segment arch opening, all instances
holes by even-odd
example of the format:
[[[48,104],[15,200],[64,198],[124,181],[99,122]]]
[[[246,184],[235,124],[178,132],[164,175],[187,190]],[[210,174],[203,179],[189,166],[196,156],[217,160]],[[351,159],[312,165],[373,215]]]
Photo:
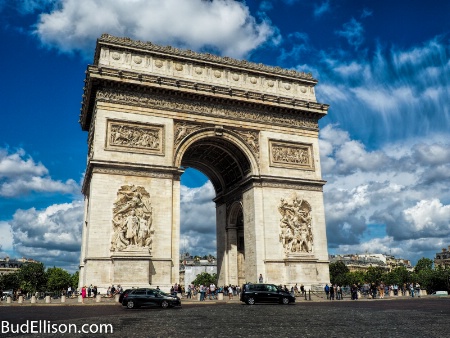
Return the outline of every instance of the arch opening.
[[[236,145],[229,141],[222,138],[207,137],[197,140],[188,146],[181,158],[181,166],[185,169],[191,168],[200,171],[209,179],[216,193],[212,200],[216,203],[216,217],[215,221],[216,229],[216,243],[217,273],[219,277],[219,285],[239,285],[245,282],[244,214],[242,206],[242,189],[240,185],[252,172],[251,163],[244,152]],[[185,232],[185,221],[181,219],[181,232]]]

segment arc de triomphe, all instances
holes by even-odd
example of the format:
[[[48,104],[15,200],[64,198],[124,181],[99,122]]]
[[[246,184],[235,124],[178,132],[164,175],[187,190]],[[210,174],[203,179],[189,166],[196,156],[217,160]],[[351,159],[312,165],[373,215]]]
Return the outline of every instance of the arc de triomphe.
[[[215,189],[217,249],[219,285],[241,284],[245,281],[256,282],[260,273],[266,281],[278,284],[323,284],[329,281],[327,244],[323,200],[323,182],[321,175],[318,140],[318,120],[327,113],[328,105],[317,103],[314,90],[317,81],[309,74],[170,47],[166,47],[105,34],[98,40],[93,64],[87,68],[80,120],[82,129],[88,132],[88,158],[83,190],[85,197],[85,208],[80,265],[80,285],[94,284],[102,288],[112,284],[141,287],[152,285],[167,289],[179,280],[180,210],[180,177],[188,166],[207,174]]]

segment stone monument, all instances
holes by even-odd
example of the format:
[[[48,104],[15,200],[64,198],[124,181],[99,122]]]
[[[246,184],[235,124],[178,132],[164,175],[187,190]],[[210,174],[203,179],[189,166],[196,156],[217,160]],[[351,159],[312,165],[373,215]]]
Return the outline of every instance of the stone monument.
[[[180,213],[180,177],[186,168],[192,167],[206,174],[215,188],[218,285],[241,284],[246,281],[256,282],[260,273],[268,283],[316,285],[329,282],[327,243],[323,201],[323,181],[321,177],[318,140],[318,120],[327,114],[328,105],[316,102],[314,88],[317,82],[310,74],[207,54],[105,35],[98,39],[93,64],[87,67],[80,119],[82,130],[87,131],[88,156],[83,191],[85,198],[85,212],[80,263],[80,285],[94,284],[100,287],[121,284],[123,288],[158,286],[167,290],[179,280]]]

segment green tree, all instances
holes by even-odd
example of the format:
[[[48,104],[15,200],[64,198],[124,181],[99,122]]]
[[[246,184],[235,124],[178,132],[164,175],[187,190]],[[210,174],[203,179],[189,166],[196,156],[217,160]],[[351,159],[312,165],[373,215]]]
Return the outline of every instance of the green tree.
[[[20,284],[18,276],[18,272],[14,272],[12,273],[0,275],[0,289],[5,290],[9,290],[11,289],[16,290],[19,288]]]
[[[351,272],[347,273],[347,285],[351,285],[356,284],[356,285],[361,284],[363,284],[365,280],[365,273],[362,271],[353,271],[355,272]]]
[[[369,267],[365,274],[365,280],[370,283],[378,283],[382,280],[383,280],[384,271],[385,270],[380,267],[371,267],[373,266]]]
[[[413,278],[412,274],[406,269],[407,268],[402,266],[394,269],[391,272],[387,273],[384,282],[389,285],[393,284],[402,285],[411,281]]]
[[[23,292],[29,292],[44,291],[45,286],[47,281],[45,269],[43,263],[24,263],[18,272],[19,285]]]
[[[329,268],[330,276],[330,280],[332,284],[344,285],[348,285],[347,276],[348,272],[349,274],[349,270],[345,263],[341,261],[336,261],[338,262],[330,263]]]
[[[426,270],[432,270],[433,265],[433,261],[431,259],[423,257],[424,258],[419,259],[414,269],[415,272],[418,273],[421,271]]]
[[[191,283],[195,285],[208,285],[208,286],[212,283],[217,284],[218,277],[216,273],[210,274],[206,272],[204,272],[199,274],[198,274],[196,278]]]
[[[65,270],[61,268],[54,267],[52,268],[48,268],[46,273],[47,277],[47,290],[51,291],[55,291],[58,292],[62,290],[66,290],[67,288],[71,283],[71,275]]]
[[[78,289],[79,279],[79,271],[76,271],[75,273],[71,275],[70,281],[70,285],[72,288],[73,289]]]

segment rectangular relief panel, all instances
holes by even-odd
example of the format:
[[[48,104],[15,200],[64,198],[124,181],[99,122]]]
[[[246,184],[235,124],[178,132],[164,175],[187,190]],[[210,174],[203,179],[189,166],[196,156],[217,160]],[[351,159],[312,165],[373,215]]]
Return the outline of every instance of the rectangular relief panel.
[[[309,170],[314,170],[314,164],[312,144],[288,142],[275,140],[269,140],[270,158],[270,166],[277,167],[298,169]]]
[[[107,123],[106,150],[122,151],[140,153],[145,153],[159,155],[164,155],[164,126],[160,125],[128,122],[108,119]]]

